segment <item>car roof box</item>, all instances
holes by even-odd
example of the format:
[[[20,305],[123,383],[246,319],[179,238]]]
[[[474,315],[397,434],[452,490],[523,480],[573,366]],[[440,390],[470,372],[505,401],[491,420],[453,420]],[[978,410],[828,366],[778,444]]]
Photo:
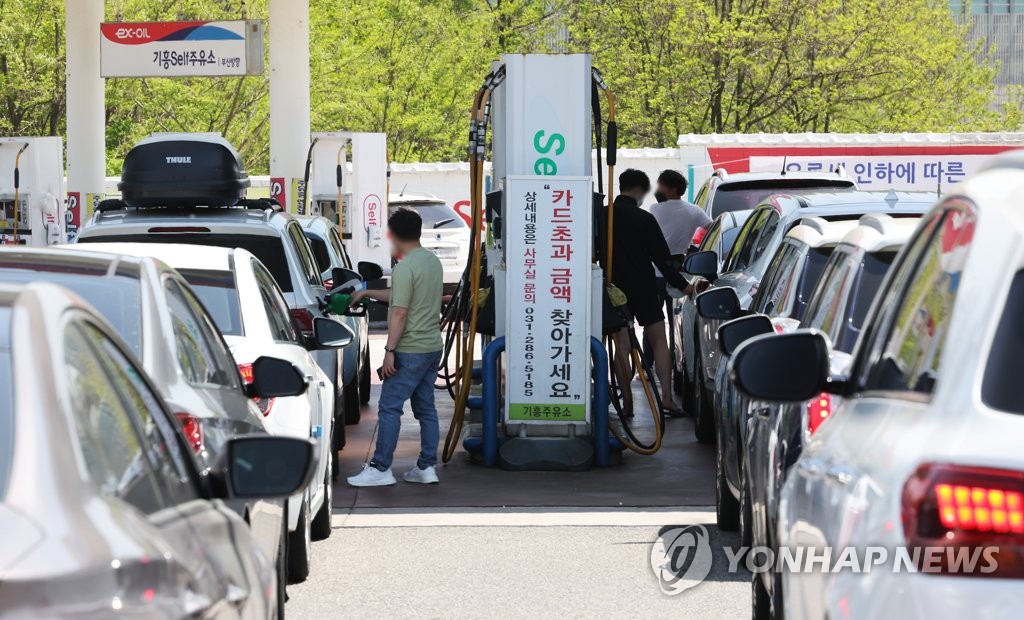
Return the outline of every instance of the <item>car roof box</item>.
[[[138,143],[126,154],[118,187],[127,206],[140,208],[151,207],[233,206],[245,197],[250,181],[239,154],[230,143],[219,136],[206,134],[166,134],[149,138]]]

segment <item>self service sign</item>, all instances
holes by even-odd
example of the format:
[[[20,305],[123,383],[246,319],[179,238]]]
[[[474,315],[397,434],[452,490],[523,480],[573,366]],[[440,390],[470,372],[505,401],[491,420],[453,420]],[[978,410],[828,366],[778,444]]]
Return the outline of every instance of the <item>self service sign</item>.
[[[506,280],[508,305],[516,310],[509,315],[506,342],[508,377],[506,388],[506,408],[508,422],[586,422],[590,384],[590,351],[591,257],[588,251],[592,225],[591,207],[592,183],[590,177],[507,177],[506,194],[507,223],[506,262],[517,267],[508,269]]]
[[[236,20],[230,21],[115,23],[101,23],[101,76],[106,77],[171,77],[260,75],[264,72],[263,23],[258,20]]]

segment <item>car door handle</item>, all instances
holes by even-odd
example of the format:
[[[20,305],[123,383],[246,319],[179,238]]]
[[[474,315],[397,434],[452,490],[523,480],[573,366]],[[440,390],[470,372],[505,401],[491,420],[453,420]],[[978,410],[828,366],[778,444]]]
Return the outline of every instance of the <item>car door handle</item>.
[[[828,469],[825,475],[828,481],[839,486],[844,486],[852,482],[855,476],[853,470],[843,465],[834,465]]]
[[[798,460],[797,468],[802,475],[809,479],[819,479],[823,476],[824,470],[823,464],[820,460],[812,458]]]

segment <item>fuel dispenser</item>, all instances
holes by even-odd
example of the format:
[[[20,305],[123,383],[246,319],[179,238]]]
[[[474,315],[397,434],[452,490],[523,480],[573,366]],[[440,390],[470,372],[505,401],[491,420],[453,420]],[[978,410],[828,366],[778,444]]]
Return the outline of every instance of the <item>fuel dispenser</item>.
[[[60,137],[9,137],[0,139],[0,241],[4,244],[22,244],[36,246],[50,245],[65,242],[66,230],[64,203],[63,145]]]
[[[608,354],[601,337],[623,326],[620,309],[612,302],[600,263],[610,258],[610,198],[606,203],[600,144],[603,137],[601,99],[608,101],[608,196],[612,196],[615,153],[614,98],[587,54],[539,55],[507,55],[494,65],[473,101],[469,145],[473,223],[470,261],[458,291],[444,310],[447,360],[441,376],[455,400],[455,414],[445,442],[444,461],[451,460],[460,438],[465,449],[483,464],[513,469],[581,470],[609,464],[612,455],[628,447],[645,454],[653,452],[638,445],[624,416],[619,424],[609,420],[609,406],[613,393],[609,381]],[[484,195],[484,162],[488,154],[488,129],[493,131],[490,151],[495,190]],[[483,351],[482,364],[476,364],[473,352],[480,337]],[[655,411],[655,448],[660,442],[659,406]],[[591,157],[596,138],[599,159],[595,178]]]
[[[310,214],[327,216],[339,226],[347,250],[354,264],[371,261],[384,269],[390,269],[391,263],[388,245],[383,237],[386,224],[388,184],[390,174],[385,133],[332,132],[313,134],[309,154]]]

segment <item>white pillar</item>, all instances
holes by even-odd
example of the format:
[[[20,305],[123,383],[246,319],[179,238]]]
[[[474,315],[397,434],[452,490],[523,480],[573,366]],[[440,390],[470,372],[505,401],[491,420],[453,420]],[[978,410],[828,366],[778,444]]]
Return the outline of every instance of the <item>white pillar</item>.
[[[293,179],[302,179],[310,136],[310,101],[309,0],[269,0],[269,37],[270,95],[270,172],[272,177],[284,177],[286,186],[287,202],[295,204]]]
[[[100,25],[104,18],[104,0],[66,0],[66,51],[67,93],[66,97],[67,131],[67,184],[69,192],[79,192],[84,202],[89,194],[100,194],[104,191],[105,169],[105,103],[104,80],[100,76]]]

